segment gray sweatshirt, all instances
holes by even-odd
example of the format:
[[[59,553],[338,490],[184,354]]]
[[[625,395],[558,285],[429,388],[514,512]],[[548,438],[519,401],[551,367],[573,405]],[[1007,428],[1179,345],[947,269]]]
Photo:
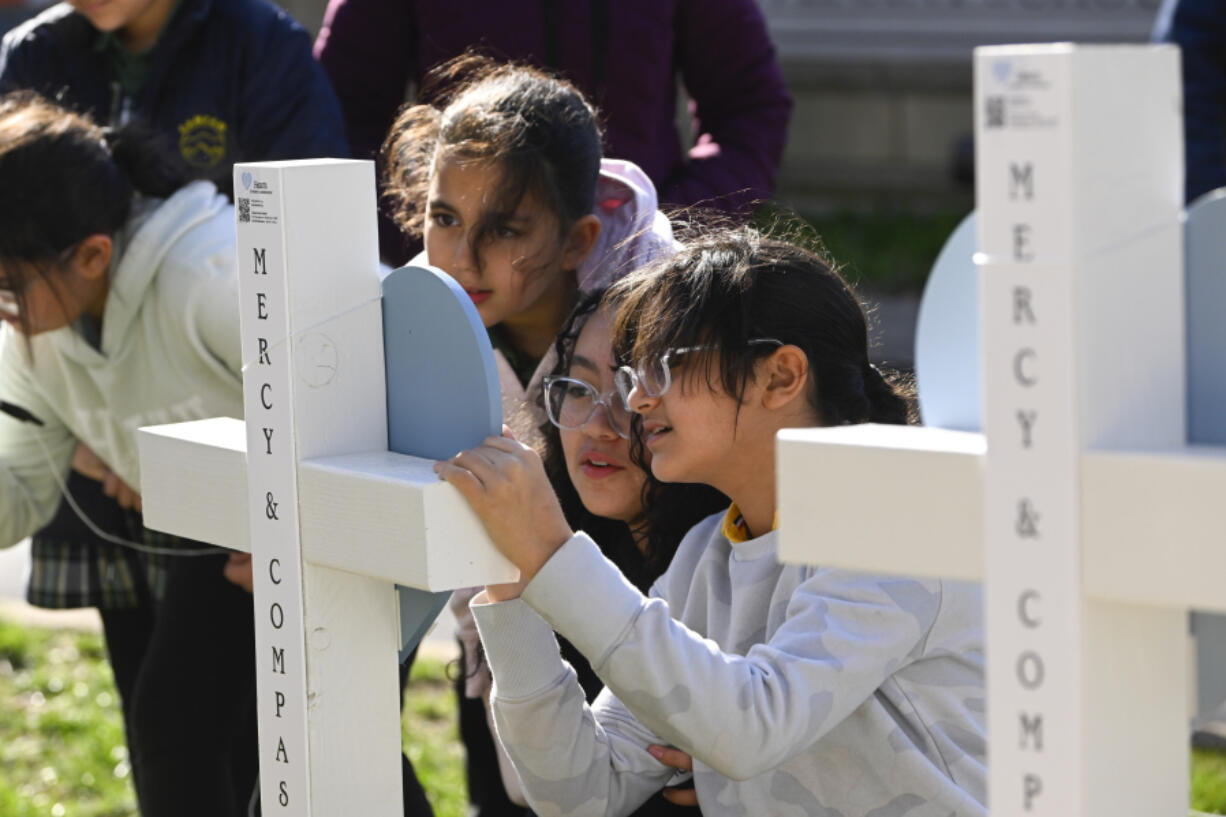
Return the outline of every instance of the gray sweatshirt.
[[[981,601],[978,586],[779,564],[774,533],[734,544],[717,514],[693,528],[647,598],[642,596],[584,534],[578,534],[554,555],[516,601],[472,606],[494,678],[492,701],[499,737],[511,757],[532,807],[541,815],[620,815],[630,813],[653,792],[668,784],[677,770],[657,762],[645,749],[651,743],[671,744],[693,755],[695,786],[703,815],[819,815],[823,817],[973,817],[985,814],[986,782]],[[552,627],[586,655],[607,687],[589,710],[572,670],[561,661]]]

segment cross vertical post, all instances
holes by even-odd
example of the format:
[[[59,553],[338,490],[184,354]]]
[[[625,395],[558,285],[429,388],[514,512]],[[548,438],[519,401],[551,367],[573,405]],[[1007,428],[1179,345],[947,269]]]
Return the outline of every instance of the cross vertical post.
[[[515,581],[519,572],[497,551],[467,501],[433,473],[434,458],[475,444],[502,425],[493,351],[473,303],[450,277],[429,267],[403,267],[380,281],[376,255],[374,171],[372,162],[313,160],[237,165],[235,173],[245,419],[218,418],[138,429],[145,524],[152,529],[253,553],[262,808],[264,815],[398,817],[402,810],[397,653],[428,628],[438,608],[426,602],[458,587]],[[401,432],[396,451],[389,450],[389,427]],[[397,585],[419,592],[396,594]]]
[[[1186,444],[1185,314],[1182,203],[1182,139],[1178,52],[1169,46],[1080,46],[1061,44],[976,49],[977,247],[984,432],[927,427],[871,426],[787,430],[778,436],[781,560],[985,583],[989,804],[992,815],[1070,817],[1183,815],[1189,806],[1187,609],[1222,610],[1220,579],[1226,570],[1215,498],[1226,494],[1226,449]],[[952,416],[969,416],[941,393],[927,403]],[[949,377],[919,382],[922,394]],[[933,313],[962,321],[946,304]]]
[[[304,459],[387,447],[381,313],[375,237],[373,166],[364,162],[237,164],[235,176],[249,502],[256,604],[257,704],[260,710],[261,801],[264,815],[398,815],[402,809],[399,721],[371,700],[396,700],[396,608],[392,585],[374,578],[314,564],[304,559],[299,514],[299,463]],[[344,661],[327,660],[344,644]]]
[[[1010,815],[1169,814],[1186,800],[1186,617],[1183,611],[1085,597],[1081,515],[1082,453],[1097,448],[1164,449],[1185,442],[1181,195],[1182,141],[1177,53],[1171,48],[1081,48],[1059,45],[980,48],[976,54],[976,163],[984,382],[986,560],[990,770],[993,813]]]

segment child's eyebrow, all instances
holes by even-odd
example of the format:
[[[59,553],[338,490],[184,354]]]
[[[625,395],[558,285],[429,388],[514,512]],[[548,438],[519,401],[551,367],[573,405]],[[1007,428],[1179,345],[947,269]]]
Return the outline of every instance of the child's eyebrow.
[[[599,369],[594,362],[581,355],[576,355],[572,357],[571,366],[572,369],[577,366],[586,368],[592,371],[596,371]]]
[[[454,208],[449,203],[444,200],[435,198],[427,203],[430,210],[439,209],[444,209],[454,211]]]

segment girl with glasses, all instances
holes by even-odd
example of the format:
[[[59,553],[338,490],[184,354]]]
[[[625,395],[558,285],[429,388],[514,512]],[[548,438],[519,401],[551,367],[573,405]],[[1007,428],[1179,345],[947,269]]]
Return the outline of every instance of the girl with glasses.
[[[701,519],[727,505],[727,498],[710,487],[693,484],[664,484],[652,477],[635,455],[631,441],[631,416],[615,391],[611,338],[611,311],[599,308],[602,291],[583,298],[561,333],[556,344],[558,364],[545,379],[544,400],[549,422],[542,426],[544,468],[570,526],[588,532],[599,543],[602,553],[644,593],[666,568],[686,532]],[[587,702],[592,702],[604,686],[586,658],[566,640],[559,637],[561,656],[574,669]],[[635,813],[640,815],[673,813],[673,809],[657,794]],[[685,804],[693,795],[692,789],[665,790],[664,798]]]
[[[839,274],[807,250],[742,229],[710,234],[614,285],[606,299],[617,311],[612,325],[615,357],[628,366],[618,376],[656,477],[665,482],[697,481],[722,490],[733,504],[696,525],[682,541],[667,570],[645,596],[617,572],[585,532],[576,533],[557,505],[536,454],[509,437],[496,438],[437,467],[470,500],[499,548],[521,569],[521,582],[490,587],[471,604],[494,676],[493,706],[498,731],[537,814],[624,814],[670,781],[678,766],[692,766],[698,803],[704,814],[982,816],[987,812],[981,596],[973,585],[780,564],[776,557],[775,435],[787,427],[908,421],[909,401],[868,362],[864,311]],[[552,627],[590,659],[607,688],[589,710],[552,644]]]

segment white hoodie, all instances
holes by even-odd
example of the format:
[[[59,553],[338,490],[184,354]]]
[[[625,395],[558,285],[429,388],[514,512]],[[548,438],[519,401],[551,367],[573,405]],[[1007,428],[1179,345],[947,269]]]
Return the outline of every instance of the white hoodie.
[[[0,399],[26,409],[46,424],[41,427],[0,414],[0,546],[10,546],[42,527],[56,510],[60,497],[57,480],[66,477],[77,440],[85,443],[128,485],[141,485],[135,430],[141,426],[222,416],[242,417],[241,362],[233,208],[210,182],[194,182],[163,201],[139,200],[126,227],[116,235],[99,349],[94,347],[72,326],[30,337],[28,346],[7,324],[0,335]]]

